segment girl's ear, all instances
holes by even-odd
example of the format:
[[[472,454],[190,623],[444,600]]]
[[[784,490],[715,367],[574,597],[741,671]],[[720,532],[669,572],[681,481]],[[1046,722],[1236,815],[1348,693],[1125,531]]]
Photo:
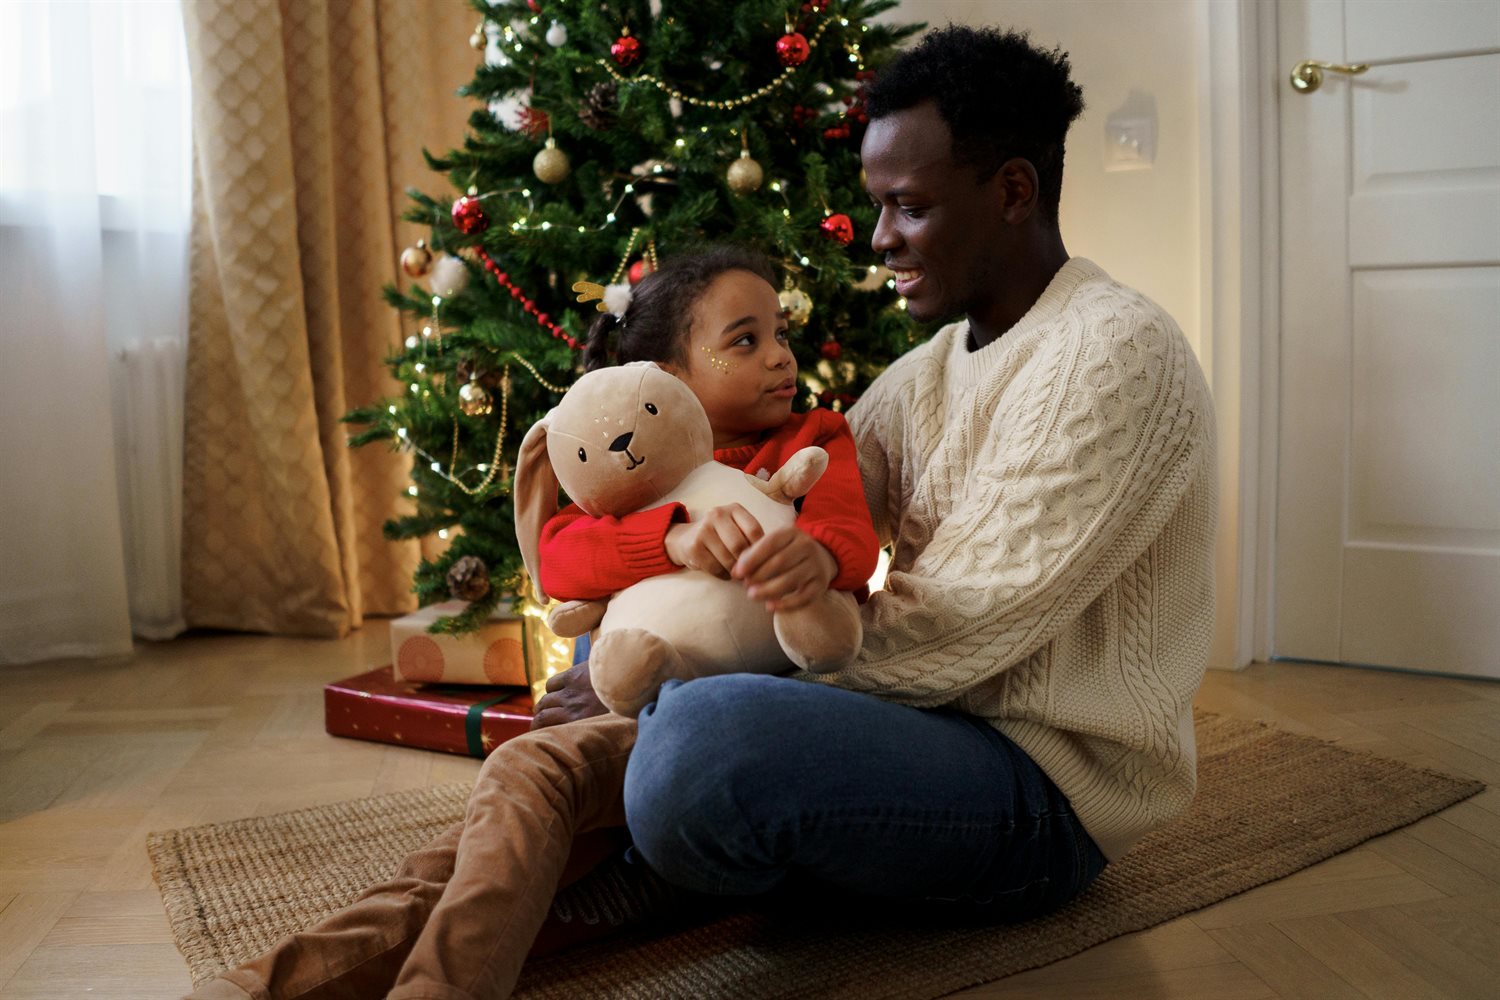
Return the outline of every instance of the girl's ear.
[[[513,496],[517,539],[525,567],[539,599],[545,603],[548,599],[543,589],[538,572],[540,534],[547,521],[557,513],[559,482],[551,465],[547,449],[550,413],[530,427],[520,447],[513,483]]]

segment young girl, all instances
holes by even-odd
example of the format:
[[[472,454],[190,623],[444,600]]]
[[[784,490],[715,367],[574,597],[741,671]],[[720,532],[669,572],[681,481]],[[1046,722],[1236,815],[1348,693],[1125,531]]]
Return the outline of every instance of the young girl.
[[[797,608],[828,588],[857,591],[874,570],[877,546],[860,485],[852,437],[842,417],[825,411],[793,415],[797,369],[769,269],[763,259],[746,251],[718,248],[672,260],[641,282],[621,315],[601,315],[590,332],[584,365],[653,360],[686,382],[708,412],[718,461],[769,476],[800,447],[818,445],[829,451],[829,468],[803,501],[796,526],[767,533],[739,506],[722,507],[690,524],[676,504],[617,519],[592,519],[569,507],[549,523],[541,551],[543,585],[549,594],[570,599],[595,599],[647,576],[687,566],[742,580],[750,596],[776,608]],[[563,725],[544,726],[502,745],[484,761],[462,821],[407,858],[394,877],[306,931],[285,937],[266,953],[206,984],[190,997],[268,1000],[387,996],[392,1000],[461,1000],[509,996],[561,884],[599,858],[600,833],[624,826],[624,772],[636,738],[637,721],[606,713]],[[571,935],[548,924],[554,943]]]
[[[654,361],[686,383],[707,410],[717,461],[768,479],[798,449],[816,444],[830,454],[827,470],[800,504],[796,525],[764,537],[759,524],[737,503],[715,509],[698,522],[688,522],[681,504],[669,504],[622,518],[592,518],[571,504],[544,526],[540,547],[540,577],[547,594],[566,601],[602,598],[644,578],[686,567],[745,580],[748,594],[773,610],[799,608],[827,589],[859,591],[874,571],[878,546],[861,487],[853,439],[842,416],[825,410],[793,414],[798,365],[787,343],[787,327],[767,263],[756,254],[729,246],[674,258],[639,284],[626,310],[600,315],[590,330],[583,362],[588,371],[612,363]]]

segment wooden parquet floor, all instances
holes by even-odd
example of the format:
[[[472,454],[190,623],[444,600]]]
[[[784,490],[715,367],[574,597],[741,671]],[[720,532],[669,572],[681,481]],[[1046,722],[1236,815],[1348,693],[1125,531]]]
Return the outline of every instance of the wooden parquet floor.
[[[388,661],[386,626],[377,620],[343,642],[209,634],[139,647],[128,662],[65,661],[0,669],[0,998],[175,998],[190,987],[186,966],[173,945],[143,845],[148,831],[268,813],[387,791],[471,778],[479,765],[467,758],[329,737],[323,732],[321,684]],[[1493,786],[1473,799],[1303,872],[1151,930],[1115,940],[1067,960],[957,995],[972,1000],[1167,998],[1455,998],[1500,996],[1500,684],[1305,665],[1261,664],[1239,673],[1210,673],[1199,698],[1200,706],[1481,779]]]

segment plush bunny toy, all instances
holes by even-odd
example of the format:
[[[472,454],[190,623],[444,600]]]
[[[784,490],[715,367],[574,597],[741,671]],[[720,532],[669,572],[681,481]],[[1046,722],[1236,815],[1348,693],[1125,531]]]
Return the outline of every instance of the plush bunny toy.
[[[590,516],[618,516],[672,502],[683,503],[694,520],[713,507],[737,501],[768,531],[794,522],[793,500],[807,492],[826,468],[827,452],[814,446],[800,450],[767,482],[713,460],[711,429],[703,407],[685,384],[650,362],[599,369],[580,378],[551,412],[531,428],[522,442],[514,483],[517,535],[525,564],[540,596],[546,601],[537,572],[540,531],[558,509],[558,486]],[[560,636],[575,636],[598,627],[590,652],[590,679],[603,704],[619,714],[634,716],[655,698],[664,680],[743,671],[779,672],[795,665],[814,670],[833,670],[853,660],[863,639],[858,611],[851,594],[831,591],[804,608],[771,614],[761,601],[749,599],[741,582],[684,569],[644,580],[603,601],[566,603],[553,610],[548,623]]]

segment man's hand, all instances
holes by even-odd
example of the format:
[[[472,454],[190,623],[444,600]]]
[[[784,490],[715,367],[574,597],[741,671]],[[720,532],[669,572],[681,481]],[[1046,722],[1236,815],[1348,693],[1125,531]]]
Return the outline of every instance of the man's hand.
[[[732,577],[745,583],[749,598],[765,601],[769,611],[793,610],[805,606],[827,589],[839,570],[837,561],[823,545],[795,526],[788,526],[766,534],[741,554],[732,571]]]
[[[587,660],[548,678],[545,686],[546,694],[535,704],[533,721],[530,728],[537,729],[608,713],[608,709],[599,700],[592,687]]]
[[[764,534],[759,522],[741,504],[733,503],[710,509],[696,522],[674,524],[667,532],[665,539],[667,557],[676,565],[706,572],[720,578],[728,578],[737,558]]]

